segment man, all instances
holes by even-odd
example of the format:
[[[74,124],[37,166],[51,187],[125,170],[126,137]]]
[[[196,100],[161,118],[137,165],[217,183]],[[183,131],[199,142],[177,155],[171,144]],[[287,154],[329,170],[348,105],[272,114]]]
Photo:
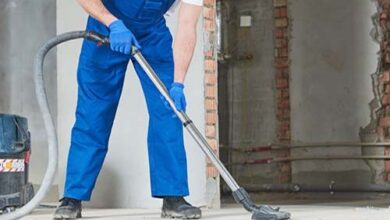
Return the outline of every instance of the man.
[[[79,61],[78,74],[78,99],[75,124],[72,130],[70,151],[69,153],[64,196],[55,213],[54,219],[73,219],[81,217],[81,202],[90,200],[92,191],[106,155],[110,133],[121,93],[128,61],[132,61],[141,83],[146,100],[149,116],[148,144],[152,197],[163,199],[162,217],[193,218],[201,218],[201,210],[187,203],[183,198],[189,194],[187,179],[187,168],[185,151],[183,141],[183,128],[178,118],[172,117],[173,113],[172,109],[166,107],[165,101],[139,65],[131,56],[131,47],[135,46],[139,48],[168,89],[179,111],[186,111],[186,100],[183,92],[185,76],[192,58],[196,42],[196,27],[202,8],[202,0],[78,0],[81,5],[90,15],[87,26],[87,30],[109,36],[110,47],[97,45],[93,41],[84,40]],[[166,25],[164,15],[180,5],[178,27],[174,44],[172,50],[172,37]]]

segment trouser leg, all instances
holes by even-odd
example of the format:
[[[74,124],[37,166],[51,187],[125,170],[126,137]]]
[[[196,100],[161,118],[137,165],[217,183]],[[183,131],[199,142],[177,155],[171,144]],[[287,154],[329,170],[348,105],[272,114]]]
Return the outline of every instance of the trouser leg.
[[[70,151],[69,152],[67,170],[64,197],[68,197],[81,200],[90,200],[91,194],[96,182],[97,177],[100,171],[107,152],[109,138],[115,115],[122,90],[126,69],[128,63],[129,57],[124,56],[113,52],[107,47],[103,46],[98,47],[95,43],[88,41],[84,41],[79,63],[78,72],[78,98],[76,114],[76,121],[72,130]]]
[[[158,91],[138,64],[134,65],[140,79],[146,100],[149,114],[148,147],[152,196],[156,197],[173,196],[187,196],[189,193],[188,186],[186,154],[183,141],[183,128],[179,119],[175,117],[173,111],[167,108]],[[169,64],[157,65],[152,65],[164,84],[169,88],[173,81],[173,63]]]

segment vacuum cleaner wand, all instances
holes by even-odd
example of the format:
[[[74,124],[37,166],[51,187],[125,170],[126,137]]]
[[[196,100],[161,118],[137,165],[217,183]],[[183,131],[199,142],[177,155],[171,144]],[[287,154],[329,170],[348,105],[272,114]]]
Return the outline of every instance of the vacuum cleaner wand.
[[[59,35],[49,40],[38,52],[35,58],[34,65],[34,79],[36,90],[36,95],[43,119],[48,138],[48,147],[49,157],[48,166],[40,188],[32,200],[24,206],[14,212],[0,216],[0,220],[11,220],[18,219],[32,212],[41,202],[48,192],[53,182],[57,168],[58,162],[58,147],[56,131],[48,104],[43,75],[43,66],[46,55],[51,49],[62,43],[73,40],[82,38],[92,40],[102,45],[108,45],[110,40],[106,37],[97,33],[85,31],[76,31]],[[248,211],[253,213],[252,220],[284,220],[290,218],[290,213],[281,211],[266,205],[256,206],[245,189],[241,188],[216,155],[213,150],[185,112],[178,111],[165,86],[161,81],[153,69],[142,55],[140,50],[133,46],[132,54],[162,95],[167,101],[186,129],[217,169],[222,177],[233,192],[234,199],[239,203]]]
[[[252,220],[282,220],[290,218],[290,214],[286,212],[282,212],[269,206],[256,206],[250,198],[249,194],[242,188],[238,184],[220,160],[206,140],[185,112],[176,110],[174,102],[171,98],[167,89],[155,72],[137,48],[133,46],[132,49],[132,55],[140,65],[145,72],[164,98],[165,98],[188,132],[217,169],[224,180],[232,191],[234,199],[239,203],[243,205],[246,210],[253,213]]]

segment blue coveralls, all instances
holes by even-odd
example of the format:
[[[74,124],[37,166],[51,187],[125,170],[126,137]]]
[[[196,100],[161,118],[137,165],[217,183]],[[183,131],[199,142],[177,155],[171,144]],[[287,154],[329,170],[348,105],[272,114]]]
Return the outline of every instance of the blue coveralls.
[[[160,94],[136,61],[130,56],[114,52],[107,46],[99,46],[92,41],[84,40],[78,66],[78,99],[75,124],[72,130],[70,151],[69,153],[64,197],[72,198],[86,201],[90,200],[91,194],[104,161],[108,148],[108,142],[118,104],[121,94],[127,66],[130,59],[131,59],[141,83],[146,100],[149,116],[148,147],[152,193],[152,197],[177,196],[185,196],[189,195],[187,176],[187,165],[183,139],[183,130],[182,125],[178,118],[172,117],[173,111],[167,108],[161,98]],[[109,11],[115,16],[124,21],[125,25],[133,32],[142,47],[142,53],[157,73],[165,85],[169,89],[173,81],[174,73],[174,66],[172,46],[172,37],[166,25],[164,15],[173,4],[175,0],[105,0],[103,2]],[[109,35],[108,28],[93,18],[89,17],[87,26],[87,30],[95,31],[104,35]]]

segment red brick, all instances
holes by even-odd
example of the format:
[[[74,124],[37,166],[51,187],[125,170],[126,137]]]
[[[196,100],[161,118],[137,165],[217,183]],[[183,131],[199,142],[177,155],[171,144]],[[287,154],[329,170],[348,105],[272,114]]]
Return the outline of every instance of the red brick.
[[[288,19],[286,18],[279,18],[275,19],[275,26],[278,28],[287,27],[288,25]]]
[[[380,76],[380,81],[383,83],[390,82],[390,71],[384,71]]]
[[[287,0],[273,0],[274,6],[275,7],[280,7],[287,6]]]
[[[278,106],[279,109],[283,109],[291,107],[290,106],[290,104],[289,99],[284,99],[280,101],[279,101],[277,106]]]
[[[206,58],[207,60],[207,57],[213,57],[214,55],[214,50],[206,50],[208,51],[204,51],[204,55]]]
[[[216,126],[212,125],[208,125],[206,126],[206,130],[205,134],[206,132],[206,137],[209,137],[216,138]]]
[[[205,83],[209,85],[215,85],[217,82],[217,78],[216,74],[205,74]]]
[[[277,119],[280,121],[288,121],[290,118],[290,111],[287,109],[279,109],[277,112]],[[287,129],[283,129],[281,130],[285,130]]]
[[[204,5],[208,7],[214,7],[215,5],[216,0],[204,0]]]
[[[288,46],[287,41],[287,39],[276,39],[275,42],[275,47],[278,48],[286,47]],[[281,38],[283,37],[283,33],[282,32],[282,36]]]
[[[288,68],[289,66],[289,60],[285,58],[275,58],[275,67],[278,68]]]
[[[281,89],[280,91],[279,89],[276,91],[276,95],[277,99],[281,99],[283,97],[283,93]]]
[[[390,105],[390,94],[385,94],[382,98],[382,104],[386,106],[389,105]]]
[[[291,139],[290,132],[287,130],[283,130],[285,131],[279,132],[278,137],[280,140],[281,141],[289,141]]]
[[[281,8],[275,8],[274,11],[274,15],[276,18],[280,18],[281,16]]]
[[[276,80],[285,79],[287,78],[285,77],[284,76],[282,69],[276,69],[275,73],[276,71],[276,77],[275,75]]]
[[[288,48],[286,47],[282,48],[277,49],[277,57],[288,57]]]
[[[287,88],[289,84],[288,80],[286,79],[277,79],[276,86],[276,88],[280,89],[283,88]]]
[[[290,117],[291,113],[289,108],[287,108],[283,110],[283,113],[284,119],[290,119]]]
[[[216,168],[214,166],[212,167],[208,167],[207,170],[207,177],[211,178],[215,178],[218,177],[219,174]]]
[[[383,13],[380,13],[380,18],[381,20],[385,20],[387,18],[387,14],[385,12],[381,12]]]
[[[205,69],[207,71],[215,71],[216,69],[216,64],[215,60],[212,60],[208,59],[204,61]]]
[[[283,110],[277,110],[277,117],[280,121],[282,119],[283,115]]]
[[[213,20],[209,20],[205,19],[204,22],[204,29],[207,31],[211,32],[215,31],[215,21]]]
[[[286,30],[282,28],[278,28],[276,29],[275,29],[274,33],[275,37],[281,39],[279,38],[283,38],[287,36],[286,34]]]
[[[390,127],[390,117],[383,117],[385,118],[380,118],[379,123],[380,126],[383,127]]]
[[[213,112],[212,113],[208,112],[206,114],[206,124],[212,125],[216,124],[217,120],[217,114]]]
[[[288,15],[287,7],[281,7],[280,10],[280,16],[283,17],[287,17]]]
[[[206,111],[213,111],[217,110],[217,103],[215,99],[205,99],[205,107]]]
[[[283,130],[287,130],[290,129],[290,122],[288,121],[283,121],[279,123],[279,128]]]
[[[289,93],[289,89],[283,89],[282,92],[282,97],[285,98],[289,98],[290,94]]]
[[[217,90],[216,86],[205,86],[205,97],[208,98],[216,98],[217,95],[216,90]]]
[[[208,19],[213,20],[214,18],[215,13],[214,12],[214,8],[204,7],[203,14],[205,19]]]
[[[207,138],[207,141],[210,146],[214,151],[214,153],[218,154],[217,148],[218,150],[218,144],[216,139],[214,138]]]

